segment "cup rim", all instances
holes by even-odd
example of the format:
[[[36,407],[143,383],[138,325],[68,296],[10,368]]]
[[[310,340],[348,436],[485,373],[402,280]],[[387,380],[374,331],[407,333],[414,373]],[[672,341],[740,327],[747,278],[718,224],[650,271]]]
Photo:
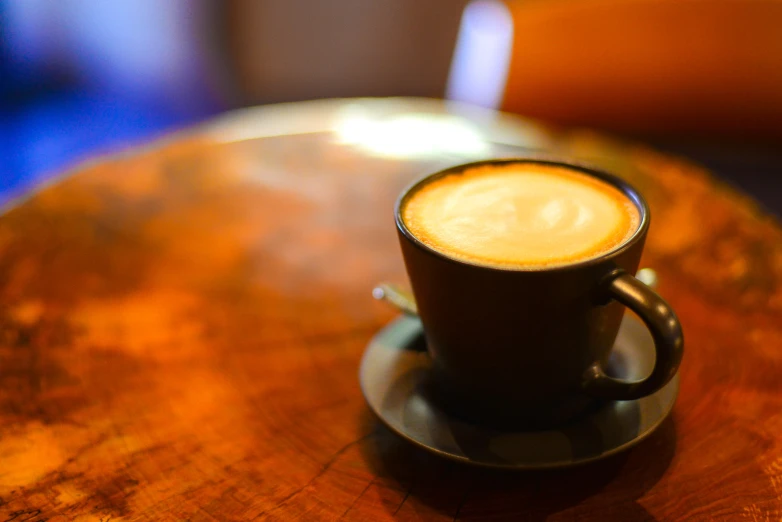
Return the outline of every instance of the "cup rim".
[[[418,248],[436,257],[449,262],[481,269],[498,272],[531,273],[567,271],[597,265],[616,257],[630,249],[645,235],[649,228],[650,214],[647,202],[633,186],[617,176],[588,163],[551,155],[531,155],[481,160],[457,165],[429,174],[417,179],[404,188],[398,197],[394,206],[395,224],[402,235]],[[550,266],[529,267],[517,266],[494,266],[449,256],[438,251],[419,240],[407,227],[402,218],[401,211],[407,199],[421,187],[442,177],[482,166],[496,165],[525,164],[529,163],[556,166],[572,169],[597,178],[608,183],[619,190],[635,204],[640,214],[640,222],[634,233],[620,245],[598,256],[580,261]]]

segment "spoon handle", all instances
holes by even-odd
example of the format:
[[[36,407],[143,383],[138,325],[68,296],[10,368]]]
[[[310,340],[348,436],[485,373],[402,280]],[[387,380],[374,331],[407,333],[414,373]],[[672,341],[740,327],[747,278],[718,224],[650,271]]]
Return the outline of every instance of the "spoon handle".
[[[373,298],[380,300],[384,300],[405,314],[412,316],[417,316],[417,307],[414,298],[411,293],[394,284],[388,283],[382,283],[373,289]]]

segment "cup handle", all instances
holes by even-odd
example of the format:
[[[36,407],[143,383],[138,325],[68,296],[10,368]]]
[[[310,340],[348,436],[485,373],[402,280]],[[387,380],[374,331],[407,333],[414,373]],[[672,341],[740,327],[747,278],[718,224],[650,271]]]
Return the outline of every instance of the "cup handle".
[[[631,275],[620,270],[611,274],[607,280],[604,290],[606,296],[619,302],[633,311],[643,320],[653,337],[656,357],[654,368],[648,377],[639,381],[628,381],[614,378],[606,375],[598,361],[585,371],[582,387],[588,394],[598,397],[615,400],[635,400],[649,395],[660,389],[674,377],[683,356],[684,344],[682,328],[677,316],[667,302],[646,285]]]

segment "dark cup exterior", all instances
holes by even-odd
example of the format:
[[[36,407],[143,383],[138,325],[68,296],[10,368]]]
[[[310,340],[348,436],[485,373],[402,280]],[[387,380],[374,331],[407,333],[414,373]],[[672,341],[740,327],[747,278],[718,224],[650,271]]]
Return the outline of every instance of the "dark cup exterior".
[[[586,408],[595,400],[583,391],[584,374],[595,362],[606,363],[623,317],[624,307],[615,301],[607,300],[602,288],[606,279],[619,270],[634,274],[638,268],[649,224],[648,206],[636,191],[620,179],[594,168],[559,160],[532,158],[520,158],[477,162],[452,168],[424,178],[407,189],[398,200],[395,212],[398,235],[405,264],[417,305],[432,362],[432,384],[435,392],[453,414],[472,420],[499,425],[526,425],[543,427],[564,422]],[[618,188],[635,203],[640,213],[640,224],[635,234],[621,246],[597,258],[562,266],[538,269],[494,268],[453,259],[437,252],[420,241],[406,228],[401,215],[406,200],[421,184],[480,165],[509,163],[541,163],[567,167],[601,179]]]

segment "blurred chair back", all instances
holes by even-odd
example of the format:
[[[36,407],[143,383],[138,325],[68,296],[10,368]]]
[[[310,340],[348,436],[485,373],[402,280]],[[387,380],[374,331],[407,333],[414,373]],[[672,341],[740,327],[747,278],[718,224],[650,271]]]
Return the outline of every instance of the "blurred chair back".
[[[513,23],[513,43],[507,82],[501,108],[563,124],[590,126],[622,132],[650,135],[688,135],[766,138],[782,138],[782,2],[777,0],[507,0]]]

